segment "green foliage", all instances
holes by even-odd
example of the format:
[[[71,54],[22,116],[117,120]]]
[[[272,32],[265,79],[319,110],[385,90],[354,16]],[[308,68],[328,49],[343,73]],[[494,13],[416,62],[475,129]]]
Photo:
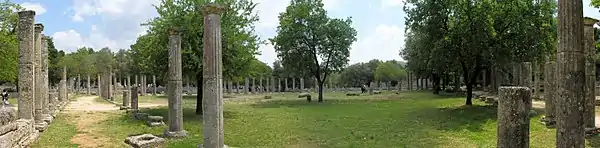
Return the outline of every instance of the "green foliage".
[[[49,82],[50,85],[58,84],[61,78],[63,70],[61,65],[58,64],[65,55],[64,51],[60,51],[56,49],[52,38],[46,35],[46,39],[48,44],[48,58]]]
[[[389,62],[385,62],[378,65],[375,72],[375,80],[379,81],[386,82],[401,80],[405,78],[406,78],[407,74],[405,70],[401,69],[401,67],[395,63]]]
[[[14,83],[17,81],[18,71],[18,42],[15,30],[17,26],[18,22],[18,16],[17,12],[24,9],[17,4],[6,0],[0,2],[0,64],[0,84],[5,82]]]
[[[319,86],[323,86],[323,83],[331,72],[340,71],[347,64],[349,55],[349,49],[352,43],[356,41],[356,30],[350,26],[352,22],[350,18],[343,19],[329,18],[326,13],[321,0],[313,0],[309,1],[303,0],[292,0],[286,11],[279,15],[279,25],[277,28],[277,35],[270,40],[273,45],[282,64],[287,70],[292,71],[302,77],[309,75],[317,79]],[[323,102],[321,89],[320,88],[318,102]]]
[[[590,5],[596,8],[599,8],[600,6],[600,0],[591,0],[591,1]]]
[[[556,1],[520,1],[516,0],[500,1],[480,1],[458,0],[454,1],[432,0],[408,0],[404,9],[407,14],[405,47],[400,53],[407,62],[407,68],[417,76],[422,77],[430,77],[434,79],[434,84],[439,85],[440,77],[455,72],[461,72],[468,91],[466,104],[470,106],[473,86],[484,70],[497,68],[506,71],[513,62],[543,62],[552,57],[556,47],[556,23],[553,16],[556,10]]]

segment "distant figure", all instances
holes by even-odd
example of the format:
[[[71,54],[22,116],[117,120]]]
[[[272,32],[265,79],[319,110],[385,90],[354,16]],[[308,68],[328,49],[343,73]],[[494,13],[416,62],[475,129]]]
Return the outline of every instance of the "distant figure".
[[[367,86],[366,85],[362,85],[361,89],[361,93],[366,93],[367,91]]]
[[[0,94],[2,98],[2,101],[4,105],[8,105],[9,104],[8,99],[8,94],[6,90],[3,90],[2,94]]]

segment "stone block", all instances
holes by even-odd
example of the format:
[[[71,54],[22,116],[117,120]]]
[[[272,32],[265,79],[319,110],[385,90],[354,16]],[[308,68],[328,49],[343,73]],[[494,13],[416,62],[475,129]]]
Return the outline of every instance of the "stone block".
[[[15,121],[17,119],[17,115],[16,110],[10,107],[6,107],[0,106],[0,126],[6,125],[13,121]]]
[[[162,138],[155,136],[151,134],[144,134],[142,135],[138,135],[130,136],[125,139],[125,143],[135,148],[153,148],[160,147],[164,144],[165,140]]]
[[[133,113],[133,115],[134,119],[139,120],[145,120],[143,121],[147,120],[147,119],[149,115],[150,114],[144,113]]]

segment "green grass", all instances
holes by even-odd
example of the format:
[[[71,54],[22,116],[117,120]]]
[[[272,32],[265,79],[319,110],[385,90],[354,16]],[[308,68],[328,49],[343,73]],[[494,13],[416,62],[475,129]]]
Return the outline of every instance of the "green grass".
[[[69,120],[70,117],[65,114],[61,114],[57,119],[56,117],[50,125],[47,130],[42,133],[38,141],[37,141],[30,146],[33,148],[37,148],[37,147],[41,148],[52,147],[60,148],[73,147],[77,147],[77,145],[70,142],[70,139],[77,134],[76,126],[71,122]]]
[[[408,92],[400,95],[386,94],[370,96],[347,97],[342,93],[325,93],[325,103],[309,103],[302,99],[298,99],[296,94],[273,94],[273,99],[266,101],[261,98],[265,95],[249,95],[250,99],[235,99],[226,102],[224,114],[225,120],[225,143],[230,146],[241,147],[413,147],[496,147],[496,107],[479,104],[470,107],[462,106],[465,98],[437,96],[422,92]],[[157,135],[161,135],[166,127],[151,128],[146,126],[140,121],[133,120],[122,112],[121,114],[103,122],[98,125],[106,135],[111,135],[115,142],[120,142],[131,134],[151,133]],[[202,137],[202,116],[195,116],[195,96],[185,96],[184,101],[184,114],[185,128],[189,133],[187,138],[175,140],[168,140],[167,147],[189,147],[201,143]],[[539,115],[531,119],[531,134],[530,147],[555,147],[555,130],[546,128],[539,123]],[[154,108],[141,111],[155,115],[162,115],[167,122],[168,108]],[[145,96],[149,100],[165,99],[165,97],[157,97]],[[316,93],[312,98],[316,101]]]

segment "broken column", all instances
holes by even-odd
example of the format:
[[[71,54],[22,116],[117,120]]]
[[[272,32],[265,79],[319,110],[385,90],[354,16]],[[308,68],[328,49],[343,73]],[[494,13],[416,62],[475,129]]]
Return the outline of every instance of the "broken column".
[[[34,97],[35,99],[34,103],[35,109],[34,113],[35,123],[35,129],[39,131],[43,131],[47,128],[48,124],[43,120],[44,115],[43,114],[43,105],[44,99],[42,95],[43,93],[43,88],[41,83],[43,83],[42,75],[41,50],[41,46],[42,34],[43,28],[44,28],[42,24],[35,24],[35,30],[34,37],[35,35],[34,41],[35,39],[34,56],[34,66],[35,64],[34,70],[35,76],[34,74],[35,80],[35,93]]]
[[[170,29],[169,32],[169,67],[168,75],[169,81],[167,89],[168,93],[168,104],[169,108],[168,115],[168,128],[164,131],[165,136],[170,137],[178,138],[187,136],[187,131],[184,130],[183,126],[182,93],[183,86],[182,81],[182,69],[181,46],[181,40],[180,31],[176,29]]]
[[[129,92],[131,91],[126,89],[124,90],[123,91],[122,100],[122,104],[121,109],[128,109],[130,105],[130,100],[131,94]]]
[[[249,78],[247,77],[245,77],[244,92],[244,94],[248,94],[249,92],[249,86],[250,88],[249,83]]]
[[[220,14],[224,11],[224,7],[214,4],[207,4],[202,9],[204,16],[204,33],[203,37],[204,45],[203,72],[205,80],[205,85],[203,89],[203,112],[203,148],[221,148],[225,147],[224,143],[223,120],[223,97],[221,88],[222,78],[222,62],[221,29]]]
[[[532,76],[532,69],[531,62],[522,62],[520,68],[521,68],[519,76],[520,76],[520,82],[519,86],[524,86],[530,88],[531,91],[533,89]]]
[[[544,124],[548,127],[551,128],[555,127],[556,121],[555,119],[556,115],[556,111],[555,109],[557,96],[555,95],[557,94],[556,89],[557,89],[556,84],[556,66],[555,62],[551,61],[552,62],[548,62],[545,64],[544,79],[545,83],[544,84],[544,89],[545,111],[545,116],[543,119]]]
[[[131,109],[133,112],[137,112],[139,108],[138,107],[138,93],[134,93],[137,92],[138,88],[137,86],[133,86],[132,85],[130,93],[131,92],[132,92],[131,95],[130,100],[131,98]]]
[[[558,33],[558,47],[556,57],[556,63],[558,73],[557,80],[557,87],[558,97],[556,103],[557,126],[556,147],[585,147],[583,115],[586,113],[582,108],[585,103],[585,88],[583,84],[585,84],[585,58],[583,44],[584,46],[583,21],[583,8],[582,1],[559,1],[558,4]]]
[[[584,43],[585,65],[585,81],[584,85],[585,89],[584,122],[584,127],[588,129],[592,129],[596,128],[595,123],[595,98],[596,98],[595,94],[596,68],[596,59],[595,61],[596,54],[595,33],[596,29],[593,26],[598,20],[592,18],[586,17],[584,21]]]
[[[497,132],[497,148],[525,148],[529,147],[529,127],[530,122],[529,117],[529,113],[532,107],[531,90],[527,87],[500,87],[499,90]]]
[[[18,108],[18,119],[34,120],[34,116],[35,82],[35,71],[34,64],[35,52],[34,48],[35,44],[34,35],[34,31],[35,11],[22,11],[18,12],[19,17],[19,21],[17,35],[19,43],[18,62],[19,67],[18,72],[19,73],[18,80],[18,90],[20,98]]]

